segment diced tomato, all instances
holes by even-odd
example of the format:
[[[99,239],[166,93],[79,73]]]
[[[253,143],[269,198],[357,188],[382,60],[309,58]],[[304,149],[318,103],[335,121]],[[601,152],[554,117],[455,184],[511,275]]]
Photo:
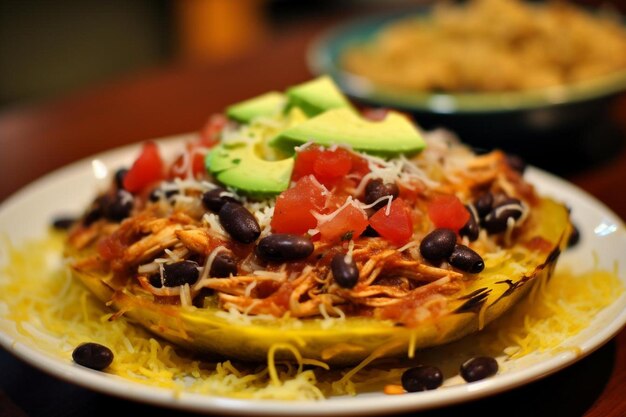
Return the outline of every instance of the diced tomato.
[[[458,232],[467,222],[470,218],[470,214],[461,201],[455,195],[441,195],[435,197],[427,206],[428,215],[436,228],[448,228]]]
[[[191,143],[187,145],[187,155],[180,155],[171,166],[169,170],[168,178],[188,178],[189,172],[185,158],[191,157],[192,159],[191,173],[195,179],[202,177],[206,173],[205,162],[205,154],[204,147],[197,143]]]
[[[327,197],[323,213],[327,214],[334,211],[343,205],[346,201],[347,195],[343,193],[338,193],[336,188],[331,194]]]
[[[322,150],[315,146],[310,146],[302,150],[297,153],[294,166],[292,173],[292,180],[296,181],[302,177],[314,174],[314,166],[315,162],[321,154]]]
[[[351,156],[352,163],[352,167],[350,173],[350,175],[355,177],[355,179],[360,181],[362,178],[364,176],[370,172],[369,164],[367,160],[361,157],[356,154],[352,153]]]
[[[330,188],[336,184],[339,180],[350,172],[352,167],[352,158],[351,153],[341,147],[334,150],[324,150],[317,147],[309,147],[297,153],[292,179],[295,180],[307,175],[314,175],[319,182]]]
[[[132,193],[136,193],[141,191],[149,185],[164,178],[164,165],[157,146],[154,142],[148,142],[143,145],[141,153],[124,178],[123,185],[126,190]]]
[[[326,209],[325,213],[329,213],[340,207],[345,203],[347,198],[353,195],[354,190],[359,183],[353,179],[344,176],[336,182],[332,189],[332,193],[326,201]]]
[[[364,211],[351,204],[349,204],[338,212],[331,220],[319,223],[317,227],[320,233],[322,240],[329,241],[347,240],[354,239],[360,236],[368,225],[367,217]]]
[[[195,178],[203,177],[206,172],[205,161],[206,152],[199,152],[196,150],[192,155],[192,172]]]
[[[338,148],[335,150],[324,150],[314,163],[313,169],[315,177],[323,184],[328,187],[335,185],[339,180],[349,173],[352,167],[352,159],[349,152],[342,148]]]
[[[308,230],[316,227],[317,221],[311,212],[313,210],[319,212],[323,209],[326,200],[325,191],[310,175],[302,178],[291,188],[285,191],[278,196],[274,210],[274,214],[271,222],[271,226],[276,233],[294,233],[299,234],[307,232]]]
[[[424,184],[419,180],[414,179],[416,180],[400,181],[397,183],[399,190],[399,197],[400,197],[410,204],[415,202],[418,198],[418,197],[422,195],[425,190]]]
[[[213,114],[205,124],[201,130],[200,135],[200,145],[204,147],[211,147],[215,145],[219,142],[221,132],[227,124],[228,120],[226,116],[222,114]]]
[[[413,222],[410,209],[403,199],[397,197],[391,204],[389,214],[386,213],[387,207],[386,205],[380,209],[369,219],[369,223],[373,229],[377,231],[382,237],[398,245],[405,244],[411,237],[413,233]]]

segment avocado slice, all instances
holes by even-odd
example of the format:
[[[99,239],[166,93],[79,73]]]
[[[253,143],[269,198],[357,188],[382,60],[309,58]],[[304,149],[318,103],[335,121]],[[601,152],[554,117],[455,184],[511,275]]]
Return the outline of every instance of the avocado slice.
[[[293,126],[281,132],[270,140],[270,145],[292,153],[294,147],[311,141],[321,145],[328,146],[335,144],[342,145],[348,145],[356,150],[384,156],[390,156],[402,153],[409,154],[418,152],[425,147],[425,143],[419,132],[411,121],[406,117],[398,112],[390,111],[384,121],[370,121],[363,118],[348,108],[337,108],[325,112],[302,123]]]
[[[290,157],[277,161],[263,160],[262,139],[251,143],[222,144],[218,146],[207,155],[205,162],[207,169],[222,183],[249,195],[262,196],[277,194],[288,188],[294,164],[294,158]]]
[[[257,117],[264,116],[270,117],[282,111],[287,100],[284,94],[274,91],[272,91],[261,95],[238,103],[230,106],[227,108],[226,113],[229,118],[242,123],[248,123],[253,119]]]
[[[289,100],[288,109],[295,106],[301,108],[307,116],[312,117],[317,115],[327,110],[338,108],[347,108],[352,109],[352,106],[330,77],[323,76],[307,82],[290,88],[285,92]]]
[[[306,121],[307,117],[300,108],[294,107],[286,113],[280,112],[272,116],[273,124],[257,119],[238,127],[232,138],[222,138],[222,142],[206,155],[205,162],[206,168],[222,183],[249,195],[260,197],[277,194],[288,188],[294,164],[293,149],[286,153],[282,152],[279,148],[269,146],[268,139],[274,137],[283,130]]]

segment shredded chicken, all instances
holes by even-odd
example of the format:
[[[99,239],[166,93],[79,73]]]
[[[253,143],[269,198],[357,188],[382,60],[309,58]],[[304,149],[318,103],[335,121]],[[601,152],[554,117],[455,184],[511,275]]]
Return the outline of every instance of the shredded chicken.
[[[417,194],[412,208],[415,221],[412,240],[402,248],[381,237],[358,238],[347,242],[315,240],[313,254],[303,262],[276,264],[264,261],[255,254],[254,245],[240,244],[231,239],[215,213],[198,213],[199,203],[167,205],[163,200],[153,203],[142,201],[137,211],[120,223],[108,222],[104,219],[76,228],[70,236],[69,243],[77,252],[92,246],[97,249],[91,256],[77,261],[74,267],[112,271],[110,285],[119,291],[140,291],[164,302],[189,304],[204,305],[204,298],[209,296],[210,303],[228,311],[233,309],[245,314],[300,317],[340,317],[352,315],[363,315],[390,318],[399,322],[416,324],[444,311],[452,295],[462,290],[471,277],[445,262],[431,263],[422,258],[417,243],[432,230],[432,225],[427,219],[427,203],[434,194],[451,193],[466,201],[472,199],[477,190],[488,190],[532,202],[533,191],[507,164],[505,155],[499,151],[476,157],[455,143],[455,139],[446,134],[433,137],[426,150],[415,160],[402,159],[395,165],[389,163],[388,172],[396,172],[404,190]],[[333,277],[330,264],[334,255],[347,252],[358,269],[358,280],[352,288],[342,287]],[[187,260],[197,267],[197,279],[186,286],[167,287],[165,282],[164,265]],[[256,202],[246,203],[262,221],[264,236],[270,233],[271,227],[267,213],[273,213],[275,201],[270,199],[268,203]],[[218,257],[226,255],[237,258],[236,272],[211,277],[211,268]],[[485,253],[498,253],[501,242],[482,231],[472,247]],[[176,196],[179,201],[200,200],[199,192],[191,188],[189,192],[181,188]],[[365,183],[362,179],[360,185],[348,188],[349,192],[362,193]],[[371,157],[370,164],[382,166],[388,162]],[[156,282],[151,274],[160,274],[160,286]],[[356,199],[360,197],[356,194],[349,197]]]

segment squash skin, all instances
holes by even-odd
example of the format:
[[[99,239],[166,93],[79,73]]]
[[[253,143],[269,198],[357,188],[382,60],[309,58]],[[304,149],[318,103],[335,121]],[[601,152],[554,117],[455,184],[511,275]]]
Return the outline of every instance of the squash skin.
[[[298,348],[303,357],[320,360],[334,366],[355,365],[378,349],[381,357],[406,356],[410,346],[419,349],[451,342],[476,331],[500,316],[524,296],[536,282],[549,278],[561,251],[565,248],[571,229],[568,211],[564,206],[546,198],[541,198],[533,209],[515,245],[508,250],[524,265],[524,274],[517,273],[506,263],[488,267],[463,289],[448,300],[447,312],[435,320],[427,321],[414,328],[396,325],[391,321],[372,318],[349,318],[328,328],[322,326],[322,319],[277,319],[273,322],[251,318],[249,323],[233,323],[216,309],[156,304],[146,296],[132,294],[126,289],[114,291],[110,283],[110,277],[96,270],[82,267],[80,260],[92,254],[93,248],[81,251],[66,245],[66,256],[74,261],[69,264],[72,274],[79,280],[100,300],[157,335],[176,344],[190,349],[248,361],[264,362],[271,346],[277,343],[288,343]],[[551,252],[531,252],[521,247],[538,235],[549,243]],[[293,354],[278,349],[274,357],[281,360],[293,360]]]

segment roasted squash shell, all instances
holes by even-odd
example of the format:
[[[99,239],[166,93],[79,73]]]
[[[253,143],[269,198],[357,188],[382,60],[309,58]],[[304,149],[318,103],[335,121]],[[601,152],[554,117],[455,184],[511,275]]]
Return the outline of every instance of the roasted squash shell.
[[[539,281],[548,279],[561,252],[564,248],[571,230],[568,212],[564,206],[546,198],[541,198],[533,208],[524,226],[502,260],[494,263],[487,262],[485,270],[468,281],[462,290],[448,297],[444,312],[435,319],[425,321],[414,327],[408,327],[386,320],[364,317],[349,317],[344,320],[329,321],[320,318],[267,320],[253,317],[234,318],[217,308],[199,308],[155,303],[150,295],[130,292],[129,288],[116,285],[110,273],[104,272],[101,263],[94,262],[95,243],[79,250],[68,242],[66,253],[72,273],[102,302],[155,334],[176,344],[190,349],[248,361],[265,361],[272,346],[278,344],[289,344],[297,348],[303,357],[320,360],[333,365],[346,365],[358,363],[373,353],[377,356],[406,356],[409,350],[430,347],[450,342],[477,331],[506,312]],[[293,354],[287,351],[277,350],[276,359],[293,360]],[[544,243],[539,248],[531,243],[539,239]]]

